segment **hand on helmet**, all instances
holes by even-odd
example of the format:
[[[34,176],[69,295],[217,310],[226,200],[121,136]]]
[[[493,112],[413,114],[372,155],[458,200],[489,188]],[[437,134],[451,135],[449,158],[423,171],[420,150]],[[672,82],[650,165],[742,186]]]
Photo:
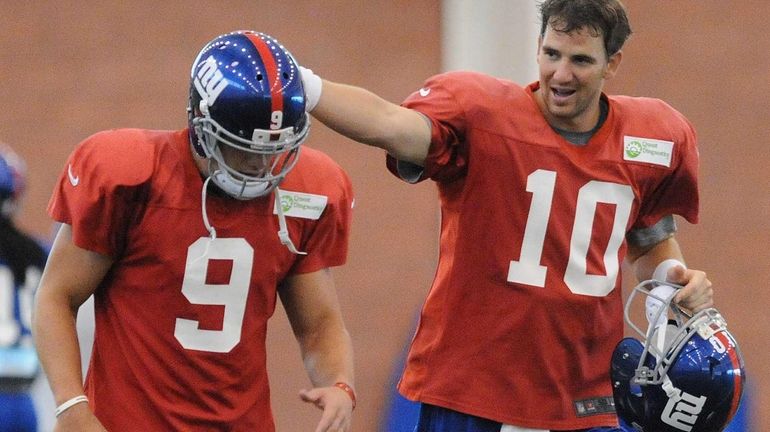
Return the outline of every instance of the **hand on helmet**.
[[[310,69],[299,66],[299,68],[306,98],[306,112],[310,113],[315,107],[320,99],[323,84],[321,78]]]
[[[674,299],[674,303],[683,308],[695,313],[714,306],[712,283],[707,277],[705,272],[699,270],[687,269],[681,266],[676,266],[669,269],[666,276],[666,280],[683,286]]]

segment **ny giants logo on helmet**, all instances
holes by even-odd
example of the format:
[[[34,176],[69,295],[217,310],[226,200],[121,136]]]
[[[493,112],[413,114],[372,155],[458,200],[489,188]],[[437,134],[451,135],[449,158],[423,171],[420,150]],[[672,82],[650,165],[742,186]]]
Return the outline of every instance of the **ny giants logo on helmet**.
[[[690,432],[697,421],[698,417],[702,410],[707,398],[706,396],[697,397],[689,394],[678,389],[674,389],[676,393],[670,396],[661,416],[661,420],[665,423],[685,432]]]
[[[229,82],[218,69],[216,61],[211,54],[202,64],[193,80],[196,89],[208,106],[212,106],[224,89],[228,86]]]

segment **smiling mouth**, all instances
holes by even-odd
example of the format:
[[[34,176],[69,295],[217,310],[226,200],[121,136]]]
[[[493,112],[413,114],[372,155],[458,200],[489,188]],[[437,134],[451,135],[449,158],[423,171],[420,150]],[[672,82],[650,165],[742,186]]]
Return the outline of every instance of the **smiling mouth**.
[[[571,89],[563,89],[551,88],[552,94],[558,98],[565,98],[570,96],[574,94],[576,91]]]

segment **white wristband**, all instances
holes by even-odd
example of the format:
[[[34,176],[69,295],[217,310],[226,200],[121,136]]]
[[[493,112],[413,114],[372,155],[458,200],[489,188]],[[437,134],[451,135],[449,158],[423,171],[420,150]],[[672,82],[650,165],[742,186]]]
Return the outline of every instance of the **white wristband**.
[[[57,407],[55,411],[55,417],[59,418],[58,417],[64,412],[73,406],[77,404],[85,402],[87,403],[89,401],[85,395],[80,395],[72,398],[66,401]]]
[[[322,79],[310,69],[299,66],[300,73],[302,80],[305,93],[306,103],[305,111],[309,113],[314,109],[320,99],[322,91]]]
[[[658,264],[653,272],[652,279],[662,282],[667,282],[667,275],[669,270],[674,267],[680,266],[686,269],[686,265],[680,261],[675,259],[667,259]]]

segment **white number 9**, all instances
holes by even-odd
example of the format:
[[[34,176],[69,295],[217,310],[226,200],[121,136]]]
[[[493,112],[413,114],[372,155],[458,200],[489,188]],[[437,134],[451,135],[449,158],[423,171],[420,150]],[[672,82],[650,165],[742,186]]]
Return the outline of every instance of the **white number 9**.
[[[273,111],[271,117],[271,123],[270,127],[272,130],[276,130],[281,128],[282,126],[283,116],[283,112],[281,111]]]
[[[231,351],[240,342],[242,327],[253,264],[253,248],[242,238],[200,238],[189,247],[182,289],[182,293],[192,304],[225,306],[222,330],[211,330],[199,329],[199,321],[177,318],[174,335],[185,349],[224,353]],[[225,285],[210,285],[205,282],[210,259],[232,260],[232,270],[229,283]]]

